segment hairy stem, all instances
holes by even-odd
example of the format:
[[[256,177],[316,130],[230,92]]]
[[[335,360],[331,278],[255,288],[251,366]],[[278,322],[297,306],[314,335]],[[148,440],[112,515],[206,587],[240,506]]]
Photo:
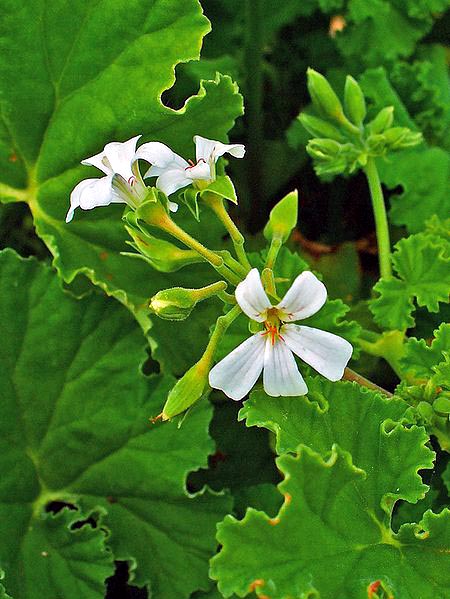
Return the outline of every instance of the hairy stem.
[[[363,386],[368,388],[379,392],[389,397],[393,397],[393,394],[381,387],[377,385],[368,379],[347,367],[344,372],[343,379],[346,380],[355,382]]]

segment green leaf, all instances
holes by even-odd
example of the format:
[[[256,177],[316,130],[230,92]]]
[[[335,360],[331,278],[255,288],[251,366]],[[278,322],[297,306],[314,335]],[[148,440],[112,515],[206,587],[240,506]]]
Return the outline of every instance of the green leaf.
[[[215,524],[229,509],[228,497],[214,495],[205,490],[194,496],[186,492],[186,476],[204,465],[214,446],[207,432],[212,410],[207,401],[192,410],[180,429],[176,423],[150,424],[147,418],[160,412],[174,379],[158,375],[147,378],[138,373],[144,356],[142,332],[130,314],[118,303],[95,294],[78,302],[62,291],[57,274],[33,260],[22,260],[10,250],[0,254],[0,332],[1,390],[3,413],[1,424],[3,482],[0,495],[1,519],[9,527],[0,540],[0,560],[6,564],[7,587],[15,595],[21,584],[32,584],[28,574],[37,568],[27,552],[46,506],[55,501],[81,507],[85,514],[100,509],[105,513],[103,523],[111,531],[107,541],[116,559],[136,561],[135,585],[150,583],[156,597],[187,597],[197,588],[208,588],[206,561],[215,548],[214,534]],[[58,592],[50,578],[48,590],[40,590],[39,597],[57,597]],[[78,593],[77,598],[90,598],[98,595]],[[94,574],[99,584],[104,581]]]
[[[408,56],[414,51],[416,44],[431,28],[433,24],[433,14],[448,8],[448,0],[433,0],[429,2],[423,2],[396,0],[351,0],[345,3],[346,10],[342,10],[344,2],[331,0],[318,0],[322,9],[335,15],[337,11],[344,16],[346,23],[344,30],[336,35],[336,42],[339,49],[344,56],[369,66],[376,65],[392,61],[399,57]]]
[[[74,7],[61,2],[45,0],[37,6],[26,5],[20,11],[4,1],[4,60],[0,63],[3,127],[0,131],[4,152],[0,151],[1,169],[0,195],[11,199],[11,193],[29,204],[37,231],[54,256],[54,264],[65,281],[70,283],[79,275],[86,275],[94,283],[132,309],[146,329],[149,325],[143,303],[157,291],[170,286],[169,277],[151,270],[145,262],[120,254],[127,249],[127,234],[121,221],[122,207],[116,204],[86,213],[79,210],[73,222],[67,225],[64,221],[72,188],[83,178],[100,175],[98,170],[80,166],[80,160],[96,153],[109,141],[127,139],[141,132],[148,139],[162,141],[187,158],[193,151],[192,136],[196,134],[225,141],[226,134],[242,111],[242,99],[230,78],[217,75],[215,80],[201,83],[199,94],[189,98],[181,109],[174,110],[160,103],[161,93],[175,83],[174,66],[180,62],[198,58],[203,36],[209,31],[209,24],[197,0],[154,2],[135,0],[126,6],[118,0],[108,0],[96,5],[83,0]],[[173,337],[160,337],[156,327],[151,332],[153,345],[171,344]],[[17,156],[16,162],[10,163],[7,158],[12,155]],[[189,286],[188,280],[177,280],[178,284]]]
[[[392,260],[399,278],[382,279],[375,285],[374,290],[378,293],[378,297],[370,303],[370,308],[374,316],[375,321],[382,326],[392,329],[406,329],[415,325],[412,315],[414,308],[413,298],[419,307],[426,307],[429,312],[439,312],[439,302],[449,302],[450,275],[448,250],[449,246],[448,242],[441,238],[420,233],[400,240],[396,245]]]
[[[240,418],[245,418],[248,426],[262,426],[276,433],[278,453],[294,452],[299,442],[324,455],[335,442],[351,455],[355,465],[367,472],[363,487],[367,505],[381,521],[384,517],[383,512],[390,515],[395,502],[400,498],[414,503],[425,495],[426,488],[417,472],[420,468],[432,468],[433,453],[425,446],[428,438],[422,427],[405,428],[402,424],[394,424],[405,419],[408,406],[404,401],[387,399],[354,383],[345,382],[333,383],[317,377],[308,379],[309,396],[293,398],[271,398],[262,391],[255,391],[240,412]]]
[[[450,349],[450,324],[443,323],[434,333],[434,338],[431,345],[427,345],[426,341],[422,339],[409,338],[405,344],[405,353],[401,360],[401,365],[408,373],[412,373],[416,377],[422,379],[428,379],[433,377],[434,373],[433,367],[434,367],[444,360],[443,352]]]
[[[78,599],[82,597],[97,599],[103,599],[105,591],[104,580],[114,573],[113,555],[105,546],[106,534],[100,527],[100,522],[96,523],[95,527],[87,523],[78,528],[85,517],[77,510],[70,510],[65,508],[56,515],[48,514],[33,515],[29,522],[29,530],[23,532],[20,547],[15,548],[19,555],[4,558],[3,562],[8,573],[7,582],[17,599],[40,599],[44,596],[63,596],[68,599]]]
[[[284,455],[276,461],[285,478],[278,488],[286,499],[277,517],[271,519],[263,512],[249,509],[240,522],[229,516],[218,526],[218,541],[222,546],[220,553],[211,560],[211,578],[218,580],[218,588],[226,598],[234,592],[241,597],[247,596],[253,589],[274,599],[282,599],[286,597],[319,596],[324,599],[340,598],[359,599],[368,595],[368,586],[379,579],[393,596],[405,599],[445,597],[450,581],[446,551],[450,537],[450,512],[446,510],[438,515],[427,512],[420,524],[405,524],[397,534],[376,520],[367,505],[368,494],[364,490],[364,478],[370,474],[353,465],[348,453],[333,445],[332,451],[323,457],[307,447],[301,445],[296,456]]]

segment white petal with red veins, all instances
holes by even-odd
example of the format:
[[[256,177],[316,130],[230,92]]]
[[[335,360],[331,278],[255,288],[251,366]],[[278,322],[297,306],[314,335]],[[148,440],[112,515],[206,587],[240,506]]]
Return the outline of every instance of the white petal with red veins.
[[[327,292],[324,284],[310,271],[305,271],[297,277],[283,298],[276,307],[282,312],[281,316],[283,321],[288,322],[304,319],[318,312],[325,302],[327,297]]]

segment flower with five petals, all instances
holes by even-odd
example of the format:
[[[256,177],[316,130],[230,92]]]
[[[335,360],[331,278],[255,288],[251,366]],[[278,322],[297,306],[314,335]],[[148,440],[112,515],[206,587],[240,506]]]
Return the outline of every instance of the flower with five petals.
[[[259,323],[264,323],[264,330],[256,333],[241,344],[211,369],[209,376],[210,386],[222,390],[226,395],[235,400],[240,400],[249,392],[263,371],[263,386],[266,393],[271,396],[296,396],[306,394],[308,390],[306,384],[299,371],[294,357],[294,353],[321,374],[333,382],[340,379],[352,354],[352,345],[344,339],[334,334],[307,326],[291,324],[295,321],[305,319],[319,311],[326,301],[327,293],[325,286],[312,272],[305,271],[296,278],[284,297],[276,306],[272,306],[263,288],[258,270],[253,268],[247,276],[236,288],[236,299],[243,312],[251,319]]]
[[[139,147],[135,156],[135,160],[142,159],[148,162],[153,166],[144,174],[144,178],[156,176],[156,187],[162,191],[168,196],[182,188],[200,181],[210,182],[215,180],[215,165],[218,159],[226,153],[241,159],[245,153],[245,147],[241,144],[225,144],[196,135],[193,139],[196,147],[196,163],[189,162],[174,152],[165,144],[158,142],[148,142]]]

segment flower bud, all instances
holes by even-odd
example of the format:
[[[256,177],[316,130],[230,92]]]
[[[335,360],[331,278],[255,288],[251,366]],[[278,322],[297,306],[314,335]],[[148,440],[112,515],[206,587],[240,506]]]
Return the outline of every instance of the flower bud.
[[[434,401],[432,406],[435,412],[436,412],[443,415],[450,415],[450,398],[443,394],[434,400]]]
[[[384,132],[384,136],[388,145],[392,149],[403,149],[415,146],[422,142],[422,134],[419,132],[414,132],[409,129],[405,127],[394,127],[389,129]]]
[[[182,378],[180,378],[170,392],[162,412],[162,420],[168,420],[181,413],[200,400],[208,386],[208,376],[211,364],[209,359],[203,357],[186,372]]]
[[[298,193],[296,189],[288,194],[276,204],[270,213],[269,220],[264,229],[264,235],[266,239],[270,241],[275,237],[278,237],[284,243],[288,238],[291,232],[295,227],[297,223],[298,213]]]
[[[355,79],[349,75],[346,78],[344,93],[344,101],[347,115],[353,123],[359,127],[361,126],[366,115],[366,105],[363,93],[359,85]]]
[[[319,158],[319,159],[335,157],[340,153],[343,147],[342,145],[335,141],[330,139],[322,139],[316,138],[308,142],[307,149],[308,153],[314,158]]]
[[[366,127],[370,134],[377,134],[381,133],[391,126],[393,121],[394,110],[394,106],[389,106],[382,109],[373,120],[368,123]]]
[[[199,289],[189,289],[178,287],[160,291],[151,299],[150,305],[150,309],[162,319],[178,321],[186,319],[190,314],[198,302],[208,298],[226,289],[227,285],[224,281],[220,281]]]
[[[299,115],[298,119],[305,129],[315,137],[324,138],[330,138],[339,141],[345,141],[345,138],[338,129],[326,121],[303,112]]]
[[[122,254],[134,257],[138,257],[146,260],[152,267],[161,272],[174,272],[188,265],[195,263],[202,262],[203,258],[199,254],[193,250],[184,250],[179,248],[170,242],[165,240],[159,239],[141,230],[135,226],[125,226],[126,230],[132,238],[133,242],[127,241],[128,244],[140,253],[136,254],[127,252],[122,252]],[[129,218],[125,218],[126,222],[129,222]]]
[[[345,119],[341,103],[338,97],[325,77],[313,69],[308,68],[307,75],[307,85],[313,103],[319,111],[337,121],[340,122]]]

